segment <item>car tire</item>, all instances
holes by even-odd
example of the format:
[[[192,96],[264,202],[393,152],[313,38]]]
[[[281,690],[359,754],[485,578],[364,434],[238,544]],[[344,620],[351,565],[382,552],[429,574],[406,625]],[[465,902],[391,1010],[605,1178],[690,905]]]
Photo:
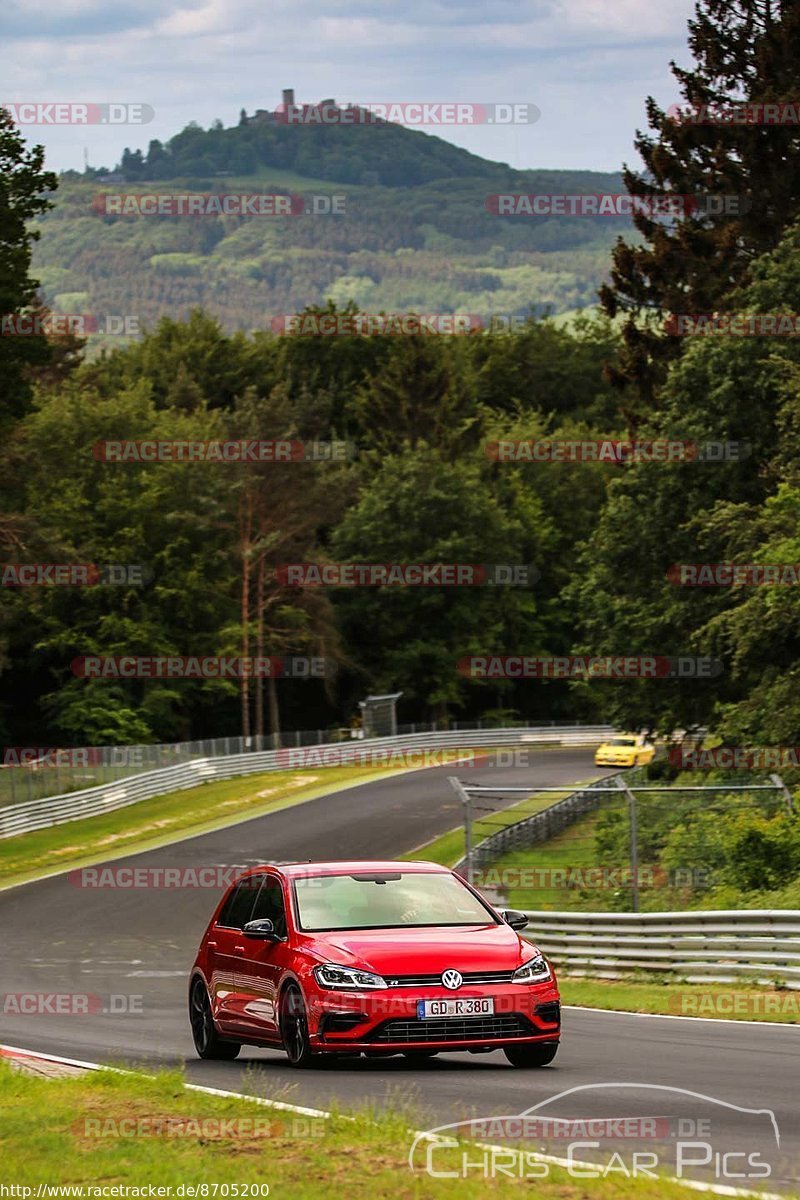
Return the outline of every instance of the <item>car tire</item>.
[[[240,1053],[241,1043],[221,1039],[214,1023],[208,992],[202,979],[197,977],[193,982],[190,992],[189,1010],[191,1030],[196,1051],[200,1059],[225,1060],[232,1061]]]
[[[543,1043],[504,1047],[504,1053],[511,1065],[518,1068],[536,1068],[548,1066],[554,1059],[558,1050],[559,1042]]]
[[[308,1067],[316,1057],[310,1047],[306,1011],[302,993],[297,985],[289,984],[281,995],[279,1014],[279,1024],[282,1042],[291,1066],[298,1068]]]

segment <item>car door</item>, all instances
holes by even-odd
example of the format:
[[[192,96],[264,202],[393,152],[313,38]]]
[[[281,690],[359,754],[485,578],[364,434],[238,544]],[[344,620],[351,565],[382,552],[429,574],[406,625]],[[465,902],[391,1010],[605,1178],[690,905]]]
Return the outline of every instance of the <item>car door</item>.
[[[280,979],[289,957],[288,942],[244,937],[245,951],[237,963],[237,988],[242,998],[241,1011],[253,1034],[266,1039],[279,1039],[277,1001]],[[285,901],[281,879],[277,875],[267,872],[263,876],[250,920],[267,919],[272,921],[276,934],[283,939],[288,938]]]
[[[242,929],[251,916],[256,897],[262,881],[260,876],[247,876],[234,884],[207,938],[209,954],[209,990],[214,1014],[221,1028],[229,1031],[242,1025],[246,1019],[243,1015],[244,1000],[241,993],[238,968],[245,951],[245,941]]]

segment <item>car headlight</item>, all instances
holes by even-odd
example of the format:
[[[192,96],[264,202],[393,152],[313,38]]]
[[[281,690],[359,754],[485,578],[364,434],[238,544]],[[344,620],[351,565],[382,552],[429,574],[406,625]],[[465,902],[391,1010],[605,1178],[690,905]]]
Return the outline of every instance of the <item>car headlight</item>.
[[[331,964],[323,964],[315,967],[313,972],[317,981],[322,987],[339,990],[354,990],[381,989],[387,987],[386,981],[380,976],[363,970]]]
[[[535,955],[515,971],[512,977],[512,982],[516,983],[529,984],[543,982],[551,978],[551,973],[548,964],[542,955]]]

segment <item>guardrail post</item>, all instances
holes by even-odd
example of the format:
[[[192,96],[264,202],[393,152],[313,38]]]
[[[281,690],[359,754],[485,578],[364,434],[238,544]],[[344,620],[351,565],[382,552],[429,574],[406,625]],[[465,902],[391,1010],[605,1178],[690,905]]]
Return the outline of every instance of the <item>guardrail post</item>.
[[[638,848],[638,836],[637,805],[635,795],[627,783],[618,776],[618,783],[625,792],[628,800],[630,817],[630,854],[632,877],[632,909],[635,914],[639,912]]]
[[[467,881],[472,884],[473,880],[472,847],[472,817],[470,796],[457,777],[448,777],[448,781],[458,795],[464,810],[465,846],[465,868]]]
[[[780,776],[776,774],[772,774],[769,778],[776,788],[781,791],[786,801],[787,809],[790,816],[793,813],[794,809],[792,795],[788,788]]]

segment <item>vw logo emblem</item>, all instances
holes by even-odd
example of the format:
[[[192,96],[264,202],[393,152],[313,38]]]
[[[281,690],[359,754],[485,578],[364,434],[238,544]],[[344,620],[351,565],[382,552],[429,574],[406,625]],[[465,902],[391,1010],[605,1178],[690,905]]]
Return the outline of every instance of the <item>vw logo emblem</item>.
[[[451,990],[456,990],[462,985],[463,979],[459,971],[452,969],[448,969],[443,972],[442,977],[442,984],[447,988]]]

